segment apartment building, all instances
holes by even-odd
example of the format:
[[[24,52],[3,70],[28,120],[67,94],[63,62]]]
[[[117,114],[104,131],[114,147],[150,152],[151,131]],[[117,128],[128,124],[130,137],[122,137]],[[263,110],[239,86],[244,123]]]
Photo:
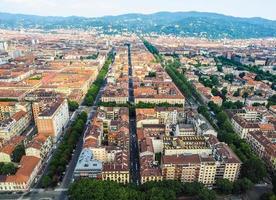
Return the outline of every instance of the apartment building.
[[[248,142],[251,146],[255,153],[263,159],[271,170],[275,170],[276,168],[276,146],[274,142],[273,143],[270,137],[269,139],[269,135],[274,133],[276,132],[267,132],[267,133],[260,131],[256,131],[254,132],[249,132],[247,139]]]
[[[129,162],[129,158],[128,151],[123,150],[123,151],[116,153],[115,158],[113,162],[103,163],[102,178],[102,180],[106,180],[117,181],[115,182],[126,184],[130,182]]]
[[[217,167],[216,168],[216,179],[227,179],[232,182],[236,181],[237,180],[239,176],[242,163],[238,157],[230,148],[227,144],[223,143],[218,143],[213,146],[213,157],[215,158]]]
[[[25,152],[27,156],[32,156],[40,158],[43,160],[48,154],[51,150],[52,146],[52,140],[50,136],[46,136],[43,134],[38,133],[30,142],[26,145]]]
[[[16,113],[19,110],[16,107],[17,103],[15,102],[0,102],[0,121],[2,121],[7,118]]]
[[[81,153],[78,160],[77,164],[74,171],[74,180],[76,180],[82,178],[101,178],[102,166],[102,162],[98,160],[95,159],[91,150],[87,148],[84,148]]]
[[[39,113],[36,120],[38,131],[40,133],[45,135],[46,136],[51,136],[54,142],[56,142],[67,125],[69,121],[69,113],[68,104],[66,99],[56,99],[49,105],[41,111]]]
[[[211,148],[206,141],[206,139],[202,136],[180,136],[176,137],[172,136],[167,136],[163,137],[163,143],[164,155],[171,155],[190,154],[203,154],[210,155],[212,152]]]
[[[32,183],[37,177],[41,164],[41,159],[33,156],[23,156],[19,164],[20,167],[15,174],[16,175],[1,176],[0,179],[0,191],[6,191],[4,192],[11,191],[17,191],[15,192],[24,191],[22,192],[29,190],[30,187]]]
[[[211,186],[215,184],[215,178],[217,170],[217,167],[216,162],[214,158],[210,156],[202,156],[204,157],[200,157],[200,162],[201,160],[200,166],[201,164],[200,168],[198,182],[200,182],[204,184],[204,185]]]
[[[130,179],[129,176],[129,114],[128,108],[122,107],[99,107],[96,114],[91,123],[90,131],[87,134],[84,139],[84,143],[83,148],[89,149],[92,153],[93,157],[92,159],[102,163],[102,168],[101,172],[99,176],[102,180],[110,180],[115,181],[121,183],[129,183]]]
[[[190,155],[164,155],[162,158],[162,162],[161,167],[162,169],[163,179],[168,180],[179,180],[183,182],[193,182],[197,181],[202,183],[208,186],[212,186],[215,182],[216,168],[216,163],[214,159],[210,156],[201,156],[197,154],[194,154]]]
[[[20,135],[30,124],[31,120],[31,112],[26,112],[22,110],[20,110],[14,114],[9,118],[5,119],[2,121],[0,121],[0,138],[3,140],[8,140],[12,137],[16,135]]]
[[[151,155],[143,155],[141,156],[140,157],[140,170],[141,184],[144,184],[145,182],[152,181],[162,181],[163,179],[161,168],[159,167],[157,162],[155,161],[153,156]]]
[[[23,136],[19,136],[15,135],[9,140],[5,142],[2,146],[0,150],[0,162],[12,162],[12,155],[15,149],[19,144],[23,144],[25,139],[25,137]]]
[[[179,180],[183,182],[191,182],[198,181],[199,174],[200,168],[200,157],[197,153],[193,155],[164,155],[162,158],[161,164],[163,179],[166,180]]]
[[[260,130],[260,128],[257,122],[248,120],[237,114],[236,115],[235,114],[231,120],[231,122],[236,133],[237,132],[243,140],[244,139],[248,136],[248,134],[249,132],[256,131]]]

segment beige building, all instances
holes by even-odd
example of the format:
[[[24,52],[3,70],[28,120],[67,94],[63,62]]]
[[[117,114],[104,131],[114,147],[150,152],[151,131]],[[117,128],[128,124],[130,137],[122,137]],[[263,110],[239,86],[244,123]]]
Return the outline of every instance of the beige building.
[[[117,153],[116,154],[114,159],[113,162],[108,162],[103,164],[102,175],[102,180],[106,180],[117,181],[115,182],[126,184],[130,182],[129,163],[129,158],[128,151],[127,151],[124,150]]]
[[[28,113],[22,110],[21,110],[10,117],[0,122],[0,138],[4,140],[8,140],[12,137],[16,135],[20,135],[29,125],[31,121],[31,112]]]
[[[68,104],[66,99],[56,99],[51,105],[51,106],[46,108],[41,112],[39,114],[36,121],[37,123],[38,132],[45,135],[46,136],[51,136],[52,138],[55,143],[65,128],[69,121],[69,115]]]
[[[0,177],[0,191],[6,191],[4,192],[11,191],[27,191],[30,187],[32,183],[36,178],[41,165],[41,159],[36,157],[30,156],[23,156],[20,162],[20,167],[17,171],[15,175],[3,176]]]
[[[107,162],[108,160],[108,154],[105,147],[91,147],[90,149],[92,150],[94,159],[97,160],[104,162]]]
[[[16,147],[17,146],[20,144],[23,144],[25,137],[21,136],[15,136],[13,137],[9,140],[10,141],[5,142],[0,150],[0,162],[11,162],[12,160],[12,154]]]
[[[140,97],[135,97],[135,104],[138,104],[139,102],[150,103],[157,104],[164,103],[173,104],[171,105],[178,104],[182,104],[184,107],[185,103],[185,99],[183,98],[171,98],[167,97],[163,98],[162,97],[158,98],[154,98]]]
[[[130,179],[130,176],[128,167],[123,165],[123,164],[118,165],[116,164],[108,163],[104,163],[102,174],[102,180],[107,180],[114,181],[120,183],[126,184],[129,183]]]
[[[246,119],[241,116],[237,115],[235,115],[231,120],[231,122],[236,133],[237,132],[240,136],[242,139],[246,138],[249,132],[256,131],[260,130],[258,123],[251,121],[250,121]]]
[[[233,182],[237,180],[239,176],[242,163],[238,157],[227,144],[220,142],[219,142],[217,138],[213,136],[212,135],[209,139],[209,143],[211,144],[212,148],[212,154],[214,158],[216,161],[216,180],[219,179],[227,179],[232,182]]]
[[[128,96],[121,96],[123,97],[119,96],[113,96],[115,97],[111,96],[102,96],[101,99],[102,102],[116,102],[118,104],[123,104],[128,102]]]
[[[26,146],[26,147],[25,151],[27,156],[32,156],[43,159],[44,158],[47,156],[51,149],[52,145],[52,140],[50,136],[48,136],[48,137],[42,134],[37,134]]]
[[[0,100],[0,121],[4,121],[6,119],[12,116],[16,113],[22,110],[22,111],[29,112],[31,108],[30,103],[26,102],[1,102]]]
[[[168,155],[162,157],[162,162],[161,164],[163,179],[168,180],[179,180],[183,182],[191,182],[198,181],[199,174],[200,168],[200,159],[199,155],[194,154],[196,155]]]
[[[225,161],[219,161],[211,156],[199,156],[197,153],[192,155],[165,155],[162,157],[162,161],[161,165],[163,178],[165,180],[179,180],[183,182],[196,182],[194,181],[200,182],[207,186],[213,186],[216,180],[222,178],[227,179],[233,182],[238,178],[239,173],[241,164],[240,161],[234,161],[231,157]]]
[[[215,178],[217,166],[216,167],[216,162],[214,158],[207,156],[209,157],[202,157],[200,158],[201,162],[200,170],[199,175],[198,182],[200,182],[204,184],[204,185],[211,186],[215,183]]]
[[[212,151],[211,147],[206,143],[206,139],[202,136],[180,136],[174,137],[170,136],[167,136],[163,137],[163,145],[164,155],[172,155],[191,154],[202,154],[209,155],[213,152]]]

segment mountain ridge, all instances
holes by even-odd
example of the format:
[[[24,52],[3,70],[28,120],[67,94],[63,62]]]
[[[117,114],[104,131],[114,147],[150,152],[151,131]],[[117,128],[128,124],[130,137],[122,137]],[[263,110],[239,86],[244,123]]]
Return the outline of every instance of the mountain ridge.
[[[150,14],[131,13],[119,15],[111,15],[100,17],[95,17],[91,18],[78,16],[70,16],[66,17],[60,16],[45,16],[7,13],[5,12],[0,12],[0,28],[14,29],[23,28],[39,28],[47,30],[66,28],[88,29],[95,28],[107,34],[115,34],[125,32],[131,32],[141,34],[153,33],[160,34],[183,36],[204,37],[213,39],[228,38],[239,39],[248,38],[255,38],[276,37],[276,20],[271,20],[259,17],[255,17],[247,18],[230,16],[216,13],[191,11],[187,12],[173,12],[164,11]]]

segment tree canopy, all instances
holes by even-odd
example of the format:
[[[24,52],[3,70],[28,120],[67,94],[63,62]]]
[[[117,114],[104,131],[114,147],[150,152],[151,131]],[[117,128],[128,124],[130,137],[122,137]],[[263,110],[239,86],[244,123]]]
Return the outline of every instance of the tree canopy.
[[[191,196],[196,197],[201,200],[212,200],[216,199],[215,192],[206,188],[203,184],[195,182],[193,183],[183,183],[179,181],[169,180],[164,180],[159,182],[155,182],[151,181],[141,185],[142,186],[130,185],[125,185],[119,184],[115,182],[109,181],[104,181],[92,179],[82,179],[75,182],[70,186],[69,191],[69,199],[74,200],[110,200],[114,199],[119,200],[175,200],[179,197],[184,196]]]

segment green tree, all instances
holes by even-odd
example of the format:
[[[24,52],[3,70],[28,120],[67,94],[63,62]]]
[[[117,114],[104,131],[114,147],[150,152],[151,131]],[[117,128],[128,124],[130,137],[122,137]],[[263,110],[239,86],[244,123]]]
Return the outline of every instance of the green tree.
[[[72,101],[68,100],[68,103],[69,111],[73,112],[78,109],[79,105],[76,101]]]
[[[217,71],[219,72],[223,72],[223,70],[222,66],[217,66]]]
[[[226,99],[226,96],[228,92],[227,90],[228,89],[224,87],[221,91],[221,96],[225,102]]]
[[[90,106],[92,106],[94,101],[94,100],[93,96],[88,96],[86,97],[84,103],[85,101],[85,105]]]
[[[42,181],[42,187],[45,188],[49,187],[52,183],[52,178],[51,180],[50,176],[46,175],[47,176],[43,176]]]
[[[228,81],[232,84],[234,80],[235,76],[231,73],[232,74],[226,74],[224,78],[224,79]]]
[[[214,87],[213,87],[211,91],[212,95],[215,96],[220,96],[221,95],[218,89]]]
[[[203,189],[199,191],[198,198],[201,200],[214,200],[216,199],[216,195],[214,191],[212,190],[208,190],[207,188],[203,188]]]
[[[246,178],[241,178],[243,179],[238,179],[238,180],[234,182],[233,189],[234,193],[240,194],[245,192],[253,187],[254,184],[248,179]]]
[[[276,105],[276,94],[272,95],[272,96],[268,98],[268,107],[272,105]]]
[[[239,77],[242,78],[245,76],[245,72],[243,72],[239,74]]]
[[[253,156],[253,157],[245,161],[242,166],[242,176],[245,177],[246,177],[254,183],[257,183],[264,179],[263,178],[267,176],[267,173],[266,168],[264,164],[260,159],[255,156]]]
[[[245,91],[242,96],[244,99],[244,104],[245,104],[247,97],[248,99],[249,93],[246,91]]]
[[[3,175],[12,175],[16,173],[17,169],[13,163],[6,163],[2,166],[1,173]]]
[[[217,189],[220,193],[225,194],[231,194],[233,189],[233,183],[231,182],[227,179],[218,179],[216,182]]]
[[[273,191],[275,195],[276,193],[276,176],[274,175],[271,177],[272,179]]]
[[[216,75],[212,75],[211,74],[210,79],[213,85],[218,86],[219,84],[219,80],[217,76]]]
[[[234,92],[233,96],[236,97],[240,96],[240,90],[238,89]]]
[[[221,112],[217,114],[218,125],[219,124],[223,124],[228,118],[227,114],[225,112],[221,111]]]
[[[79,118],[84,122],[86,122],[88,116],[86,112],[85,113],[84,111],[80,113]]]
[[[265,194],[261,195],[260,200],[276,200],[276,196],[273,192],[269,192],[267,193],[263,193]]]
[[[20,145],[17,145],[12,154],[12,161],[15,162],[19,163],[23,155],[25,155],[25,148],[23,144],[18,144]]]

